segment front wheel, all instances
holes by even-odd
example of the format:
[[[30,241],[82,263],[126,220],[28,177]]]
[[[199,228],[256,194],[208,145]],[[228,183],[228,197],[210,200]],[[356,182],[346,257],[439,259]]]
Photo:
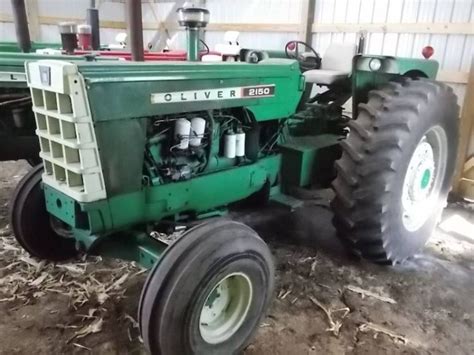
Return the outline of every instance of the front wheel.
[[[53,261],[60,261],[72,258],[77,255],[74,239],[61,236],[54,231],[51,222],[51,218],[46,209],[44,192],[41,186],[41,176],[43,172],[43,165],[38,165],[27,173],[17,186],[10,203],[10,218],[12,229],[16,239],[23,248],[31,255],[38,258]]]
[[[424,245],[433,231],[446,201],[455,167],[458,138],[458,108],[455,95],[447,85],[425,79],[415,80],[408,79],[400,83],[392,83],[378,90],[370,91],[368,103],[360,105],[358,118],[350,123],[350,134],[342,144],[343,156],[336,163],[338,174],[333,184],[336,196],[332,204],[335,226],[339,235],[356,253],[369,260],[385,264],[399,263],[419,251]]]
[[[253,230],[240,223],[223,220],[214,220],[191,229],[169,247],[150,273],[143,289],[139,309],[139,323],[145,345],[152,354],[234,354],[242,350],[247,344],[265,313],[272,297],[274,281],[274,269],[271,254],[267,246]]]

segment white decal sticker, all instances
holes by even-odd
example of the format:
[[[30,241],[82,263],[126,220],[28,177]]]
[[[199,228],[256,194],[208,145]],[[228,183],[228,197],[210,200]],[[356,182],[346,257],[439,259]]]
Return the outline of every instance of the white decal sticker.
[[[180,103],[203,101],[227,100],[236,99],[244,99],[264,97],[273,97],[275,93],[275,84],[263,85],[243,87],[238,87],[214,89],[196,90],[172,92],[155,93],[151,94],[151,104]]]

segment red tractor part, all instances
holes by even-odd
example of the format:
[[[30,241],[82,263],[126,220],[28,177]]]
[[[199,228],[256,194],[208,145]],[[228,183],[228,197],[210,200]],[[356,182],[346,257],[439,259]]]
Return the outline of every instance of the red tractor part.
[[[144,51],[144,61],[186,61],[187,55],[186,51],[155,52],[148,51]],[[98,51],[94,51],[76,50],[73,54],[79,55],[96,54],[102,56],[106,56],[117,57],[122,58],[128,61],[132,61],[132,56],[130,52],[126,51],[119,51],[115,50],[111,51],[106,50]],[[217,52],[212,52],[202,51],[199,53],[200,57],[207,54],[212,54],[221,55]]]

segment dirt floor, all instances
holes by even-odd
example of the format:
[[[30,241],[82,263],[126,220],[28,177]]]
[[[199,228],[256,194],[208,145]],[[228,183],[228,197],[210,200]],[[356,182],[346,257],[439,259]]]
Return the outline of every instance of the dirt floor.
[[[246,354],[445,354],[474,354],[474,206],[462,203],[450,204],[443,215],[442,222],[423,253],[404,265],[389,268],[372,265],[349,256],[338,241],[331,223],[331,213],[328,208],[329,191],[318,192],[303,207],[292,214],[276,206],[262,213],[248,211],[238,214],[237,218],[254,226],[269,243],[276,259],[277,269],[277,287],[274,301],[268,316],[261,325],[255,338],[245,351]],[[137,303],[146,273],[133,264],[91,257],[74,262],[52,265],[30,258],[14,240],[8,224],[8,201],[15,185],[28,168],[27,164],[7,162],[0,165],[0,354],[59,354],[66,353],[89,354],[141,354],[145,352],[140,340],[136,322]]]

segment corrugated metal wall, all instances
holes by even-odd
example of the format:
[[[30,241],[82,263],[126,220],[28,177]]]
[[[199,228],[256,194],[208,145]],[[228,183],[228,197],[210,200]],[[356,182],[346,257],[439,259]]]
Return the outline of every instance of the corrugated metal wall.
[[[314,22],[321,24],[334,24],[349,23],[354,24],[409,23],[474,23],[474,0],[316,0]],[[366,53],[381,54],[421,58],[421,51],[424,46],[431,45],[435,50],[433,58],[439,61],[441,70],[468,72],[474,49],[474,35],[438,34],[388,33],[368,33]],[[206,5],[211,11],[211,21],[217,23],[289,23],[296,24],[300,22],[301,8],[301,0],[256,0],[252,1],[208,0]],[[297,37],[295,32],[273,32],[269,33],[257,32],[242,32],[240,44],[250,47],[274,49],[283,48],[286,42]],[[312,46],[323,55],[331,42],[345,42],[356,43],[357,33],[334,33],[313,33]],[[212,46],[222,40],[223,32],[208,31],[205,38]],[[464,84],[451,84],[462,102],[464,95]]]
[[[85,19],[86,14],[86,10],[89,6],[90,0],[38,0],[38,16],[56,18],[81,18]],[[125,7],[123,3],[107,2],[103,1],[100,5],[100,20],[124,21],[125,17]],[[60,40],[57,25],[47,25],[41,24],[40,29],[39,40],[45,42],[59,42]],[[0,40],[5,41],[15,41],[16,39],[13,24],[9,23],[0,23]],[[116,34],[124,30],[113,29],[101,29],[101,42],[107,43],[113,42]],[[0,0],[0,13],[6,15],[12,15],[12,8],[9,0]]]
[[[461,23],[474,22],[474,1],[469,0],[316,0],[315,23],[355,23],[359,24],[382,23]],[[422,58],[421,51],[424,46],[431,45],[435,50],[433,59],[440,61],[440,70],[455,71],[469,71],[474,49],[474,36],[470,35],[394,33],[368,33],[366,53],[392,55]],[[313,37],[313,44],[322,54],[331,42],[355,42],[357,33],[315,33]],[[464,84],[451,84],[462,101],[464,94]]]
[[[353,24],[396,23],[474,23],[474,0],[316,0],[314,19],[315,24],[334,24],[349,23]],[[442,70],[455,72],[462,71],[467,72],[474,52],[474,35],[438,34],[389,33],[368,33],[367,53],[420,57],[422,48],[430,43],[435,49],[434,59],[440,62]],[[287,24],[296,25],[301,23],[302,9],[302,0],[207,0],[206,5],[211,13],[211,23],[230,24],[234,23],[261,24]],[[241,46],[266,49],[283,49],[285,43],[298,37],[296,32],[279,32],[277,27],[273,32],[242,32],[240,38]],[[86,0],[67,1],[63,0],[38,0],[39,15],[50,17],[68,17],[83,18],[90,1]],[[144,2],[142,6],[144,23],[159,23],[166,20],[174,5],[172,1],[163,0],[158,2]],[[331,42],[356,42],[357,33],[313,33],[312,44],[323,56],[326,49]],[[98,1],[101,20],[125,21],[125,6],[123,2]],[[40,25],[40,40],[55,42],[59,39],[56,25]],[[222,42],[224,33],[220,31],[206,31],[205,39],[212,49],[217,43]],[[1,40],[15,40],[12,23],[1,22],[0,27]],[[113,42],[116,34],[125,30],[102,28],[101,37],[103,43]],[[174,32],[173,48],[184,48],[185,38],[183,31]],[[11,6],[9,1],[3,0],[0,3],[0,14],[11,15]],[[150,42],[156,32],[149,29],[144,31],[144,43]],[[461,100],[464,94],[464,84],[452,84]]]
[[[274,23],[283,24],[296,24],[300,22],[301,6],[301,0],[245,0],[241,1],[223,0],[206,0],[206,7],[210,10],[211,16],[211,23],[235,23],[270,24]],[[292,32],[242,32],[240,36],[240,42],[242,46],[253,48],[276,49],[283,49],[285,44],[296,37],[296,33]],[[213,31],[206,32],[206,41],[213,47],[223,39],[223,32]]]

